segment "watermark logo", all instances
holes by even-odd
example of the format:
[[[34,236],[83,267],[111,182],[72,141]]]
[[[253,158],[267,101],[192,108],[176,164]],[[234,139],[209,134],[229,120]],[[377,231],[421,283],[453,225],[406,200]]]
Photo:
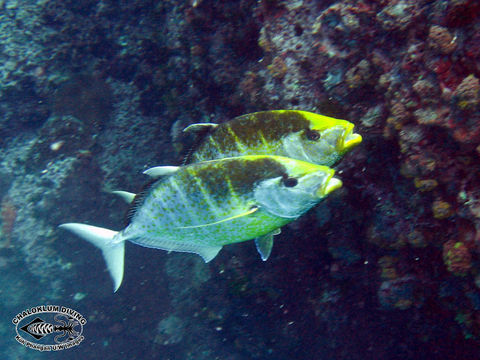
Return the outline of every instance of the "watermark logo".
[[[67,349],[79,345],[84,339],[83,332],[83,328],[87,321],[81,314],[74,310],[63,306],[53,305],[43,305],[30,308],[16,315],[12,320],[16,330],[16,340],[21,344],[29,348],[41,351],[57,351]]]

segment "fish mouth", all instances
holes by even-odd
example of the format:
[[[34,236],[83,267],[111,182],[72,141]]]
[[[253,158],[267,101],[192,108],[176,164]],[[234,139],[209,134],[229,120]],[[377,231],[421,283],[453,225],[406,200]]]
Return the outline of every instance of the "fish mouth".
[[[344,151],[347,151],[351,149],[362,142],[362,138],[361,134],[353,133],[353,125],[352,127],[346,128],[344,133],[340,140],[339,148]]]
[[[342,181],[339,179],[332,176],[328,179],[327,179],[323,185],[316,191],[316,195],[320,197],[324,197],[331,193],[332,192],[342,187]]]
[[[347,135],[344,140],[344,148],[346,149],[350,149],[361,143],[362,141],[363,140],[361,135],[356,133],[351,133]]]

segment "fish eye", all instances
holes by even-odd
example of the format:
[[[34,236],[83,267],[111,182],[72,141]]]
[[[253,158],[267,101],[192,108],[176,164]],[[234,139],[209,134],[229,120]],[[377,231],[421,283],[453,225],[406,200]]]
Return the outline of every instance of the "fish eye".
[[[307,129],[305,132],[306,137],[308,140],[315,141],[319,139],[320,139],[320,134],[319,132],[315,130]]]
[[[296,178],[292,177],[284,176],[282,180],[284,186],[287,187],[294,187],[298,184],[298,180]]]

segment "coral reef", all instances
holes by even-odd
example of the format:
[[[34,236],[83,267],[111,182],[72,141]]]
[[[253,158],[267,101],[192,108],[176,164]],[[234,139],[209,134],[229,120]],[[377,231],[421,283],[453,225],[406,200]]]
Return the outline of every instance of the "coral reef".
[[[456,242],[452,240],[450,240],[443,244],[443,258],[448,270],[454,274],[461,276],[465,276],[470,269],[472,265],[472,257],[468,249],[464,243],[460,242]]]
[[[17,210],[11,199],[7,196],[1,199],[0,208],[0,216],[2,224],[1,232],[4,239],[2,247],[8,248],[12,245],[11,242],[12,234],[16,219],[17,215]]]
[[[417,303],[418,301],[415,297],[415,291],[416,281],[410,276],[406,276],[404,277],[392,280],[384,280],[381,284],[378,291],[379,303],[386,309],[394,309],[405,310]]]
[[[428,43],[431,48],[438,51],[443,54],[451,54],[456,48],[456,38],[451,34],[447,28],[440,26],[436,25],[432,25],[429,29],[428,38]]]
[[[456,98],[456,104],[460,110],[474,110],[478,105],[480,101],[480,83],[478,79],[472,74],[462,80],[458,86],[453,94]]]
[[[109,84],[98,77],[85,74],[79,74],[60,84],[53,97],[53,112],[59,115],[71,115],[88,125],[101,127],[101,125],[109,120],[112,111],[113,101],[113,94]]]
[[[10,313],[47,302],[73,303],[89,320],[89,345],[71,357],[203,359],[313,359],[475,358],[480,344],[480,62],[480,2],[471,0],[353,0],[320,2],[315,0],[165,1],[46,1],[8,0],[0,8],[0,113],[0,180],[2,244],[12,246],[0,248],[0,267],[4,273],[0,310]],[[132,246],[127,247],[127,273],[123,288],[113,297],[100,255],[91,246],[55,229],[57,224],[74,219],[119,230],[128,207],[108,193],[113,190],[141,192],[144,168],[159,165],[178,165],[190,147],[181,130],[193,122],[221,122],[243,113],[280,108],[308,110],[353,121],[365,141],[336,167],[344,185],[343,190],[298,221],[282,229],[268,263],[259,260],[251,243],[232,245],[209,264],[185,254],[170,255]],[[2,359],[35,357],[17,344],[2,342]]]

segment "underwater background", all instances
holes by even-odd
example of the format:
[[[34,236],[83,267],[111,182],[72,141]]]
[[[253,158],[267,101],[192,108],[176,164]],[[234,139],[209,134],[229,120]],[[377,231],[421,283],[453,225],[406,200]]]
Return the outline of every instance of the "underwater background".
[[[238,360],[261,359],[478,359],[480,337],[480,4],[475,0],[249,0],[229,1],[199,0],[0,0],[0,359],[153,359]],[[336,167],[344,187],[295,222],[283,228],[268,262],[261,262],[252,241],[228,246],[208,265],[197,255],[159,251],[128,244],[126,248],[125,277],[121,288],[115,295],[99,249],[56,227],[71,220],[116,229],[123,228],[128,205],[108,192],[117,189],[137,192],[147,180],[141,171],[156,165],[180,165],[192,142],[181,130],[194,122],[223,122],[248,112],[296,108],[352,121],[364,140]],[[75,309],[87,319],[81,345],[55,353],[41,353],[17,344],[12,317],[29,307],[51,303]]]

